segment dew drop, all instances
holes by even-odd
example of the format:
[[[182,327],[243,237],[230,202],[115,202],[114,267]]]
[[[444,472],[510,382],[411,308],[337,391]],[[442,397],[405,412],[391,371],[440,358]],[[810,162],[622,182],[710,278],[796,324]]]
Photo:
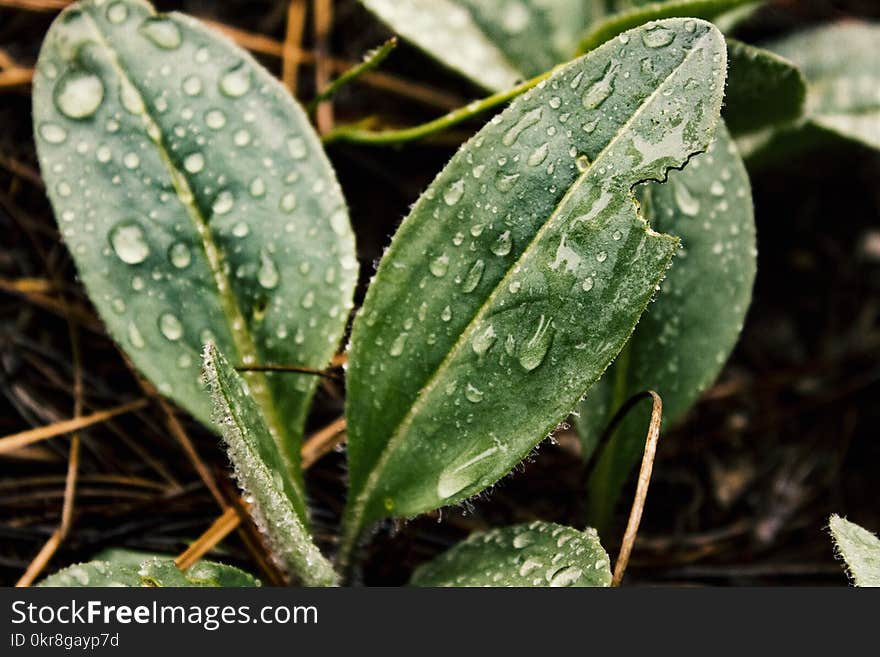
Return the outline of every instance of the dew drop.
[[[596,260],[600,263],[605,262],[608,256],[607,252],[603,250],[604,251],[599,251],[596,256]]]
[[[311,308],[314,304],[315,295],[313,291],[308,291],[303,297],[301,303],[302,307],[306,309]]]
[[[259,284],[266,289],[274,289],[278,285],[280,278],[279,273],[273,261],[265,249],[260,254],[261,263],[257,276]]]
[[[50,143],[55,144],[63,143],[67,137],[67,132],[64,128],[53,123],[44,123],[40,125],[39,130],[41,137]]]
[[[223,215],[228,213],[233,209],[235,202],[233,194],[227,190],[221,190],[213,201],[212,208],[213,213],[217,215]]]
[[[442,321],[447,322],[451,320],[452,316],[452,312],[451,307],[447,305],[441,312],[441,317],[440,315]]]
[[[251,75],[249,69],[244,62],[240,62],[225,72],[221,78],[219,85],[221,92],[230,97],[237,98],[243,96],[250,90],[251,82]]]
[[[302,137],[293,137],[288,139],[287,144],[288,151],[294,159],[305,159],[308,153],[305,141]]]
[[[710,193],[715,196],[723,196],[725,192],[725,187],[721,182],[716,180],[711,183],[710,188]]]
[[[459,179],[451,184],[443,193],[443,199],[447,206],[455,205],[461,199],[464,192],[464,185],[465,187],[464,179]]]
[[[232,234],[236,237],[240,238],[245,237],[250,233],[249,226],[246,222],[241,221],[235,224],[232,229]]]
[[[266,194],[266,187],[265,183],[262,178],[256,177],[250,182],[249,187],[249,191],[251,195],[255,198],[259,198]]]
[[[544,143],[530,154],[527,160],[527,164],[530,166],[537,166],[544,162],[548,155],[549,151],[549,143]]]
[[[177,341],[183,336],[183,327],[179,319],[174,315],[170,313],[165,313],[160,316],[158,325],[160,330],[164,337],[170,341]]]
[[[521,549],[533,544],[534,538],[531,533],[527,531],[523,531],[515,536],[512,542],[514,548]]]
[[[682,213],[688,216],[695,216],[699,213],[700,207],[700,203],[698,199],[694,197],[687,186],[679,181],[674,181],[673,186],[674,200]]]
[[[240,129],[234,134],[233,138],[233,142],[236,146],[241,147],[247,146],[251,140],[251,135],[249,131],[245,129]]]
[[[137,115],[143,114],[145,110],[143,100],[138,91],[123,77],[120,83],[120,96],[123,106],[129,113]],[[114,132],[118,129],[118,123],[112,120],[107,123],[107,131]]]
[[[124,2],[113,2],[108,8],[106,14],[108,21],[114,24],[122,24],[128,17],[128,9]]]
[[[576,165],[579,172],[584,173],[589,169],[590,165],[590,161],[587,155],[581,154],[576,159]]]
[[[583,291],[587,292],[593,289],[594,285],[594,281],[592,277],[587,277],[582,283],[581,287]]]
[[[534,559],[526,559],[520,567],[519,572],[520,576],[526,577],[536,570],[541,567],[542,563]]]
[[[480,356],[481,356],[487,352],[495,342],[497,337],[493,326],[489,325],[484,329],[479,330],[473,339],[471,344],[473,352]]]
[[[466,399],[472,403],[480,403],[484,397],[484,393],[472,384],[468,383],[465,389],[465,395]]]
[[[348,215],[344,209],[339,209],[330,215],[330,222],[331,228],[335,234],[341,236],[348,235],[350,228],[349,229]]]
[[[191,263],[191,253],[189,247],[182,242],[175,242],[168,250],[169,259],[173,266],[179,269],[184,269]]]
[[[498,447],[493,446],[483,451],[460,465],[452,465],[442,472],[437,482],[437,495],[441,498],[445,499],[461,491],[474,482],[481,473],[475,473],[471,471],[482,462],[498,451]]]
[[[663,47],[672,42],[675,36],[673,31],[666,28],[661,25],[657,25],[642,32],[642,40],[645,46],[651,48],[658,48]]]
[[[575,583],[583,574],[582,570],[574,566],[568,566],[559,570],[550,578],[549,585],[552,587],[568,587]]]
[[[226,124],[226,116],[220,109],[214,109],[208,111],[205,116],[206,125],[213,130],[221,130]]]
[[[441,278],[448,272],[449,258],[446,254],[442,254],[431,261],[429,268],[430,272],[436,277]]]
[[[150,41],[160,48],[168,50],[173,50],[179,47],[182,41],[181,33],[178,27],[171,19],[163,17],[150,17],[143,22],[139,29]]]
[[[543,107],[537,107],[525,113],[521,117],[512,127],[507,130],[502,138],[503,145],[510,146],[514,144],[523,132],[540,121],[542,116],[543,111]]]
[[[112,248],[121,261],[128,264],[140,264],[150,255],[150,250],[141,227],[136,221],[132,220],[119,223],[111,229],[109,237]]]
[[[71,119],[84,119],[94,114],[100,106],[104,97],[104,84],[98,76],[90,72],[80,71],[70,71],[63,76],[56,85],[54,92],[54,100],[60,112]]]
[[[472,292],[478,285],[482,277],[485,267],[485,263],[482,259],[478,259],[468,272],[462,284],[462,288],[463,292],[468,293]]]
[[[98,162],[105,163],[109,162],[112,156],[112,153],[109,147],[105,146],[100,146],[96,151],[96,155]]]
[[[547,319],[545,315],[541,315],[538,324],[534,333],[528,341],[521,347],[518,359],[520,365],[527,371],[531,371],[540,366],[543,361],[552,342],[554,331],[552,327],[552,319]]]
[[[400,356],[404,351],[406,343],[408,337],[408,333],[401,333],[396,337],[391,346],[389,350],[389,354],[394,357]]]
[[[499,235],[497,239],[493,243],[490,248],[493,254],[500,256],[506,256],[511,252],[512,246],[511,231],[505,231]]]
[[[138,167],[140,163],[140,159],[138,155],[133,152],[129,152],[123,156],[123,163],[126,168],[130,169],[134,169]]]
[[[279,209],[288,214],[293,212],[296,207],[297,203],[296,195],[292,192],[288,192],[283,194],[280,200],[279,205]]]
[[[205,163],[204,157],[201,153],[197,152],[189,155],[185,158],[183,163],[186,171],[192,174],[196,174],[203,170]]]
[[[499,172],[495,179],[495,187],[502,192],[507,192],[511,190],[521,175],[517,173],[511,174],[506,174],[502,172]]]
[[[182,86],[183,92],[189,96],[195,96],[201,93],[203,88],[201,79],[195,75],[190,75],[184,79]]]
[[[601,78],[589,86],[582,98],[582,103],[585,109],[597,109],[611,95],[614,89],[614,80],[620,65],[615,62],[608,65],[605,72]]]
[[[139,349],[144,347],[145,343],[143,338],[140,332],[137,327],[134,323],[130,323],[128,329],[128,335],[129,341],[134,347]]]

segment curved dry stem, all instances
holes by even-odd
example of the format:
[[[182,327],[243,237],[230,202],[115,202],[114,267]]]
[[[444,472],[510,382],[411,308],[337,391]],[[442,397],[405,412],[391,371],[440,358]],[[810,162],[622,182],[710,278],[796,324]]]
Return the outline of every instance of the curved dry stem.
[[[638,530],[648,492],[662,420],[662,400],[659,394],[652,390],[647,390],[632,396],[617,412],[603,434],[602,441],[612,434],[618,425],[635,405],[643,399],[650,397],[652,401],[652,411],[647,433],[645,448],[639,473],[635,495],[617,559],[614,568],[611,587],[619,586],[625,573]]]

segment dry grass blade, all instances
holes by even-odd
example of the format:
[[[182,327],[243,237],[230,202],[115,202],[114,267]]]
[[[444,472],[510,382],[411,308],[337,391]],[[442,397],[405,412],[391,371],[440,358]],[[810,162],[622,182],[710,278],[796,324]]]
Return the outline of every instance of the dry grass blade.
[[[0,0],[0,7],[14,9],[43,12],[51,12],[58,11],[66,7],[73,0]]]
[[[15,587],[29,587],[40,573],[43,571],[50,560],[57,550],[63,538],[62,531],[60,527],[53,532],[53,533],[30,564],[25,572],[17,582]]]
[[[315,87],[319,90],[326,88],[331,83],[332,66],[329,60],[329,42],[333,21],[333,7],[332,0],[315,0],[313,4],[313,16],[316,60],[315,71]],[[319,135],[326,134],[332,130],[334,125],[334,113],[332,101],[328,99],[317,106],[315,114],[315,121]]]
[[[346,421],[344,415],[327,426],[310,436],[304,443],[301,449],[302,468],[308,469],[323,456],[329,452],[345,438]]]
[[[207,531],[203,534],[186,550],[174,560],[179,569],[186,570],[193,565],[208,552],[218,544],[239,525],[241,518],[237,510],[233,507],[229,507],[210,527]]]
[[[304,31],[307,6],[305,0],[290,0],[288,7],[285,39],[282,50],[282,82],[295,96],[297,89],[297,80],[302,51],[300,47]]]
[[[36,428],[0,438],[0,454],[4,454],[34,443],[101,423],[119,415],[143,409],[150,401],[144,397],[112,408],[100,411],[84,416],[54,423],[50,425]]]
[[[655,391],[646,391],[634,396],[621,409],[612,421],[612,429],[638,401],[649,396],[652,400],[652,411],[647,434],[645,448],[639,472],[635,496],[630,513],[618,556],[615,564],[611,586],[615,587],[620,585],[626,569],[638,531],[650,483],[662,419],[662,399]]]
[[[10,68],[0,72],[0,90],[11,88],[16,88],[31,84],[34,73],[33,69],[27,68]]]

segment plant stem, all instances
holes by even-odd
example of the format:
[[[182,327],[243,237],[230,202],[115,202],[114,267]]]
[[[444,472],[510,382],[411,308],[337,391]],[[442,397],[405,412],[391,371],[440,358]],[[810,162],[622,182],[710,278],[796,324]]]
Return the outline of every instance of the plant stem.
[[[398,42],[396,37],[391,37],[381,46],[366,53],[362,62],[345,71],[312,99],[307,105],[307,110],[310,114],[323,101],[333,96],[338,90],[364,73],[375,68],[381,64],[396,47]]]
[[[555,68],[540,75],[519,84],[510,89],[499,92],[480,100],[476,100],[445,115],[423,124],[406,128],[374,131],[362,128],[363,122],[339,126],[322,137],[324,143],[344,141],[372,145],[391,145],[413,141],[443,131],[486,111],[505,103],[534,87],[551,76],[555,72]]]

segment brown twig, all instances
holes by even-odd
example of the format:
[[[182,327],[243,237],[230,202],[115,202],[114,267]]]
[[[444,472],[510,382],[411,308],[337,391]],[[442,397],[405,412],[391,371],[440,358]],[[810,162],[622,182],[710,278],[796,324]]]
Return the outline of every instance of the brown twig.
[[[143,409],[150,402],[145,397],[112,408],[96,412],[89,415],[57,422],[50,425],[28,430],[0,438],[0,454],[4,454],[28,445],[57,436],[79,430],[105,421],[116,416]]]
[[[303,367],[299,366],[278,364],[265,364],[263,365],[239,365],[235,367],[236,371],[241,372],[263,372],[292,373],[305,374],[315,376],[319,376],[334,380],[341,381],[341,377],[329,371]]]
[[[301,451],[302,468],[307,469],[310,467],[322,457],[329,452],[345,438],[346,421],[344,415],[327,426],[311,435],[303,444]]]
[[[22,68],[18,67],[0,71],[0,90],[11,88],[16,88],[25,86],[32,83],[34,71],[30,68]]]
[[[619,553],[615,564],[612,581],[612,586],[619,586],[624,575],[638,531],[649,487],[657,445],[659,438],[662,419],[662,400],[656,392],[649,390],[633,397],[621,410],[623,411],[631,409],[635,402],[650,396],[652,400],[652,411],[646,439],[645,448],[638,477],[636,491]],[[626,412],[618,414],[614,419],[619,422]]]
[[[49,12],[58,11],[65,8],[73,0],[0,0],[0,7],[40,12]]]
[[[288,7],[285,38],[282,49],[282,72],[281,81],[296,97],[298,72],[302,53],[301,45],[305,24],[306,11],[307,7],[305,0],[290,0]]]
[[[328,60],[329,54],[329,40],[333,22],[333,7],[332,0],[313,0],[313,24],[314,30],[316,63],[315,68],[315,86],[319,91],[325,88],[331,83],[332,67]],[[318,133],[322,135],[332,131],[334,124],[334,113],[331,98],[319,103],[315,110],[315,120]]]
[[[186,570],[196,563],[203,556],[212,549],[240,524],[240,515],[234,507],[229,507],[210,527],[207,531],[203,534],[175,559],[175,563],[179,569]]]

